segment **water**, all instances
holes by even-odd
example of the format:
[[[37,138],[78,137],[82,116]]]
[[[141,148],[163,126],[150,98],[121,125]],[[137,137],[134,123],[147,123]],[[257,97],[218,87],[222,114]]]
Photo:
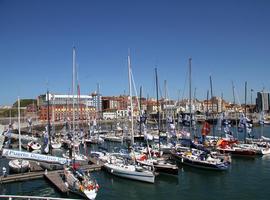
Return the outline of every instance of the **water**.
[[[151,184],[119,178],[102,171],[94,172],[93,175],[97,180],[101,187],[98,193],[97,200],[105,199],[108,200],[120,200],[125,199],[132,200],[143,199],[152,200],[175,199],[188,200],[192,199],[209,200],[224,199],[253,200],[258,199],[263,200],[269,199],[270,191],[269,187],[270,179],[270,155],[253,158],[233,158],[232,164],[229,170],[225,172],[208,171],[206,170],[190,168],[189,166],[180,167],[178,176],[162,175],[157,176],[155,184]],[[66,198],[56,190],[44,179],[0,185],[0,194],[35,195]],[[270,137],[270,127],[264,127],[263,135]],[[259,128],[255,128],[255,135],[261,133]],[[80,199],[80,196],[74,195],[70,195],[69,198],[75,198]],[[5,161],[2,161],[0,165],[3,165]]]

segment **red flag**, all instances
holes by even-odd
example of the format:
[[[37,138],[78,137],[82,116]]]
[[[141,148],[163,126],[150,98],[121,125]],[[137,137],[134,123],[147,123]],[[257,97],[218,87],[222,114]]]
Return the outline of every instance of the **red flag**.
[[[205,121],[201,131],[202,136],[203,135],[208,135],[210,132],[210,124],[209,123]]]

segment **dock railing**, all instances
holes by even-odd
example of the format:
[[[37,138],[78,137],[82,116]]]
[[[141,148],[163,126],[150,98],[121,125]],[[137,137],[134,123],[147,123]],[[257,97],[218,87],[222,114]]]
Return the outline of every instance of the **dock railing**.
[[[53,197],[49,197],[33,196],[27,196],[11,195],[0,195],[0,199],[4,199],[13,200],[22,199],[27,200],[25,199],[30,200],[38,199],[41,200],[65,200],[63,199],[68,200],[75,200],[75,199],[59,198]]]

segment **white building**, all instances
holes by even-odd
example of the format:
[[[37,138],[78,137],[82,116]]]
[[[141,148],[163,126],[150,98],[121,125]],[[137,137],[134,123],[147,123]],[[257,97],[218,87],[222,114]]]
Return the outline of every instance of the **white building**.
[[[75,105],[80,104],[84,104],[88,106],[94,106],[93,100],[92,96],[88,95],[79,95],[81,96],[75,95],[68,95],[50,94],[49,92],[49,99],[51,102],[51,104],[58,105],[72,104],[74,98],[74,103]],[[46,101],[48,100],[47,93],[46,95]]]

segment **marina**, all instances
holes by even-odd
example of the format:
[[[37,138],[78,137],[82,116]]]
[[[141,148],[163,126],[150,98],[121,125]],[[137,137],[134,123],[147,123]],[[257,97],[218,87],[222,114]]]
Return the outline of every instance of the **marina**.
[[[10,0],[0,1],[0,66],[1,70],[0,89],[0,200],[73,200],[77,199],[94,200],[268,200],[270,196],[270,119],[270,48],[270,2],[249,0],[241,1],[157,1],[153,0],[77,1],[32,0],[22,1]]]

